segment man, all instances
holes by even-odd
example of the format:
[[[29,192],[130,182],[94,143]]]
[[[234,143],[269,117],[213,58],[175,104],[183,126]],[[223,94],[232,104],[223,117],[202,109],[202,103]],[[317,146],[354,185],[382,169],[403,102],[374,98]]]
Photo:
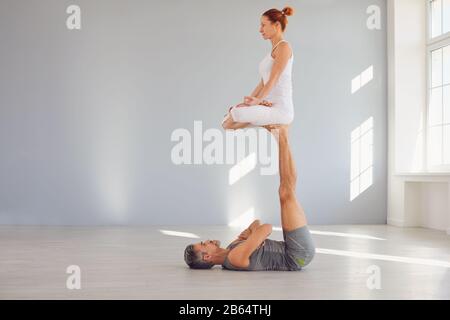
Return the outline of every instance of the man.
[[[300,270],[311,262],[315,253],[315,248],[308,228],[304,210],[297,200],[296,195],[296,185],[297,175],[288,140],[288,126],[265,126],[277,139],[279,148],[279,166],[280,180],[279,195],[281,207],[281,218],[284,241],[275,241],[268,238],[272,231],[272,226],[268,224],[260,224],[259,220],[255,221],[246,229],[226,248],[221,248],[219,240],[209,240],[187,246],[184,255],[185,262],[193,269],[209,269],[216,265],[222,265],[224,269],[250,271],[273,270],[295,271]]]

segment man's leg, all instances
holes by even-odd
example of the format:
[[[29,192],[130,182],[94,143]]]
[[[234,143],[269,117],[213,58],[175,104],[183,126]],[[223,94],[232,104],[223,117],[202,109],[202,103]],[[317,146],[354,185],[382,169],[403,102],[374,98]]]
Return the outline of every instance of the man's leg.
[[[280,181],[279,194],[281,209],[281,214],[282,228],[287,232],[294,230],[307,225],[306,217],[303,209],[296,197],[296,183],[297,177],[295,163],[293,159],[288,139],[288,130],[287,126],[277,126],[275,130],[271,130],[274,134],[278,141],[279,149],[279,163]]]
[[[290,148],[288,140],[288,130],[286,126],[281,126],[274,132],[275,136],[278,140],[279,150],[279,159],[280,185],[279,192],[281,208],[281,215],[283,234],[285,240],[287,256],[291,258],[293,270],[300,270],[311,262],[315,254],[315,246],[311,235],[308,229],[306,217],[303,209],[297,200],[295,191],[297,178],[295,165]]]

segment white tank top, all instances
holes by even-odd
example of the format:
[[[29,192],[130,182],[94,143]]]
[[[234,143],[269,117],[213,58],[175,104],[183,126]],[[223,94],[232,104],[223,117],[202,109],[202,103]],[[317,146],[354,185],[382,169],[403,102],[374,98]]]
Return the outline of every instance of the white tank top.
[[[292,76],[293,56],[293,52],[285,68],[282,72],[279,79],[270,92],[264,99],[275,103],[274,104],[273,107],[281,108],[287,111],[293,112],[292,85]],[[286,40],[282,40],[277,43],[269,54],[260,62],[259,67],[259,72],[265,85],[269,80],[274,60],[274,59],[271,55],[272,53],[280,43],[284,41],[287,42]]]

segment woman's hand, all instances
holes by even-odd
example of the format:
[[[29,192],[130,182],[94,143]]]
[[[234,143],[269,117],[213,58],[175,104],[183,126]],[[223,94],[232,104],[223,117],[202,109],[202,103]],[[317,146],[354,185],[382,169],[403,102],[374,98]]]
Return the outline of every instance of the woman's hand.
[[[241,103],[235,106],[236,108],[247,107],[254,105],[262,105],[268,107],[272,107],[273,103],[265,100],[261,100],[257,98],[253,97],[245,97],[245,100],[248,102]],[[248,99],[257,99],[258,101],[251,101]],[[259,100],[259,103],[257,104],[252,104],[258,102]],[[229,111],[230,111],[232,107],[231,106]]]
[[[245,97],[244,98],[244,103],[249,106],[259,105],[262,101],[262,100],[256,97],[253,97],[247,96]]]
[[[262,100],[258,98],[254,97],[246,96],[244,99],[244,103],[239,104],[237,107],[241,107],[257,105],[261,105],[269,107],[272,107],[273,103],[265,100]]]

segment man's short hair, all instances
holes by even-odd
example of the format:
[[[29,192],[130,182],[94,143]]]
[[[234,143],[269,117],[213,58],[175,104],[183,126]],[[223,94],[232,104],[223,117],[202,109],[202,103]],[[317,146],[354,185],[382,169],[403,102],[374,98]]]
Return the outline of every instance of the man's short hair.
[[[203,253],[196,252],[193,244],[191,244],[186,247],[184,254],[184,259],[188,266],[193,269],[211,269],[214,265],[213,263],[207,262],[203,260]]]

